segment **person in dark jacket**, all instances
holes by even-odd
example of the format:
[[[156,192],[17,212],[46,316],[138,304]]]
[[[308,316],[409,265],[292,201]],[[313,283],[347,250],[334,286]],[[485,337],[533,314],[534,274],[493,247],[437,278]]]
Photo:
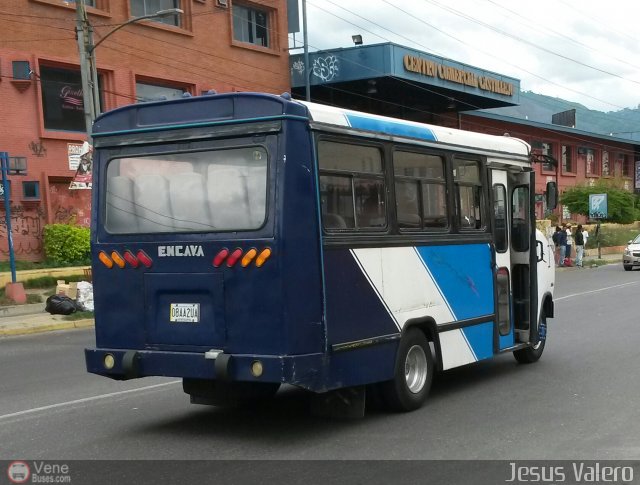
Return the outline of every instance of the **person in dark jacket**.
[[[584,240],[583,229],[581,224],[579,224],[576,229],[576,234],[575,232],[574,240],[576,251],[576,267],[583,267],[584,244]]]
[[[565,262],[567,243],[567,237],[566,232],[563,228],[557,227],[556,238],[557,242],[556,244],[559,249],[559,253],[558,266],[564,266]]]

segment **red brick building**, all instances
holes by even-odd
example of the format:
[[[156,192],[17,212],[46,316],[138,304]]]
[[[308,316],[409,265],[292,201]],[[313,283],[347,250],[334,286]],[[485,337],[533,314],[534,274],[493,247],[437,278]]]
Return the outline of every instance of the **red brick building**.
[[[101,110],[105,111],[134,102],[182,96],[186,92],[196,96],[213,89],[219,92],[238,91],[261,91],[279,94],[289,90],[289,77],[286,0],[85,0],[96,43],[118,26],[135,17],[151,14],[161,9],[180,8],[183,14],[132,23],[108,36],[95,50],[99,82]],[[7,152],[18,165],[27,164],[24,173],[10,176],[10,197],[15,255],[19,260],[41,260],[43,256],[42,231],[46,224],[72,221],[88,227],[90,220],[90,190],[70,190],[69,186],[76,171],[79,148],[86,139],[76,31],[76,7],[73,0],[4,0],[0,8],[0,98],[2,102],[2,121],[0,127],[0,151]],[[4,218],[4,201],[0,198],[3,211],[0,227],[0,259],[8,259],[7,233]]]
[[[556,181],[560,193],[570,187],[580,184],[592,184],[601,179],[619,179],[625,190],[634,191],[634,173],[635,161],[638,157],[638,146],[633,141],[605,135],[592,133],[572,128],[524,120],[482,112],[468,112],[459,114],[459,122],[462,129],[496,135],[503,135],[507,133],[511,136],[523,139],[531,145],[533,152],[550,156],[557,160],[557,166],[545,163],[536,164],[536,216],[543,219],[547,214],[543,204],[547,181]],[[561,220],[586,221],[586,217],[570,213],[561,206],[555,210]]]

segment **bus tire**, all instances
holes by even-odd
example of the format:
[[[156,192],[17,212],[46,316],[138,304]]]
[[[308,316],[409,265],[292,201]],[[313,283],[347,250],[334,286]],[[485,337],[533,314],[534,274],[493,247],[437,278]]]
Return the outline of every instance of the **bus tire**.
[[[537,344],[533,346],[518,350],[514,351],[513,354],[518,363],[524,364],[528,364],[533,363],[539,360],[543,353],[546,341],[546,337],[545,340],[539,340]],[[543,321],[546,325],[546,317],[543,315],[541,315],[541,322]]]
[[[434,371],[434,364],[433,359],[428,341],[423,332],[416,328],[410,328],[401,339],[396,356],[393,380],[382,383],[381,388],[384,400],[388,408],[395,411],[404,412],[410,411],[420,408],[426,399],[432,383]]]

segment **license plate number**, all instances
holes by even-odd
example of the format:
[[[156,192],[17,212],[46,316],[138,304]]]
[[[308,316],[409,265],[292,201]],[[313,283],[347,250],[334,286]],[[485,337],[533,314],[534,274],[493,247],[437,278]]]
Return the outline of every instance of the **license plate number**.
[[[174,322],[178,323],[182,322],[191,323],[195,323],[199,322],[200,308],[200,303],[172,303],[170,306],[170,322]]]

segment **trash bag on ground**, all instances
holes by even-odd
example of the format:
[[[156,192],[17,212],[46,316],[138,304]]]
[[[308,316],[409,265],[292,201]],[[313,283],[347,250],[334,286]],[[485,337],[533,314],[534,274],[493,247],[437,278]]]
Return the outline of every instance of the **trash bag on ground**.
[[[77,282],[77,295],[76,300],[82,311],[89,311],[93,312],[94,310],[93,293],[92,284],[88,282],[84,281]]]
[[[47,298],[46,303],[45,310],[51,314],[56,314],[67,315],[71,314],[75,312],[77,308],[74,300],[66,296],[62,295],[53,295]]]

